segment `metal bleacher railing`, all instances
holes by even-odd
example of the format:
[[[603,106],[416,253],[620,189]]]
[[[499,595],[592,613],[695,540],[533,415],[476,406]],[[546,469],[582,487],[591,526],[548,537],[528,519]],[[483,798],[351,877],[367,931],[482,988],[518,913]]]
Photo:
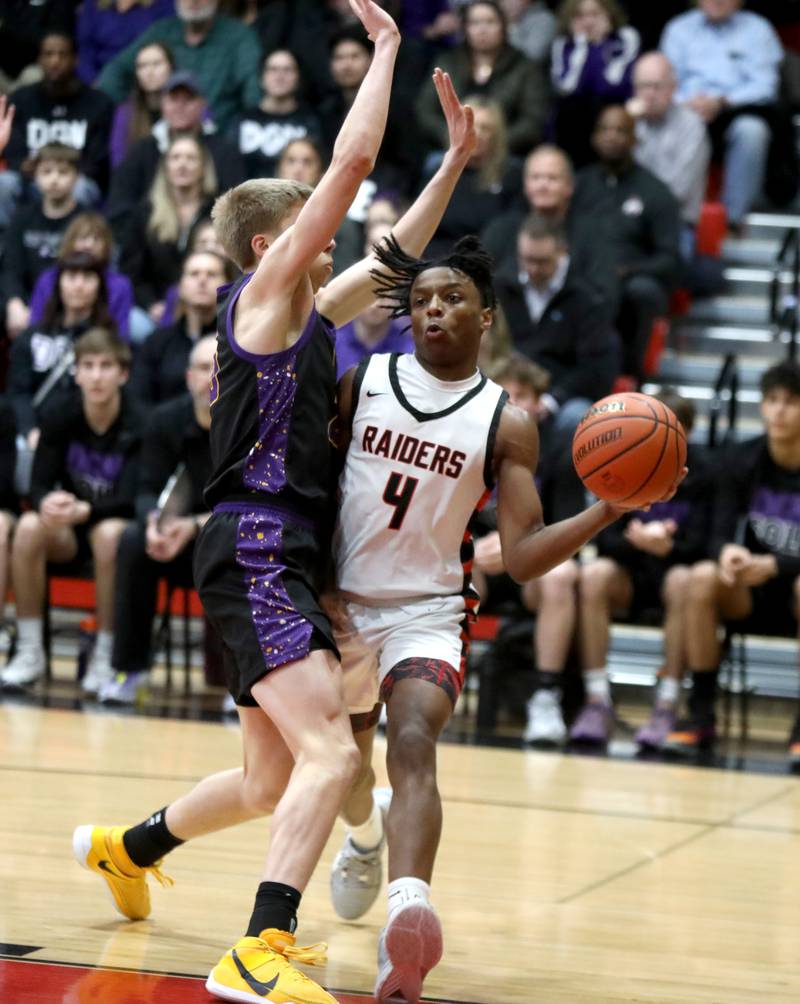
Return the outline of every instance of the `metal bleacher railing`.
[[[787,343],[788,358],[795,360],[797,352],[797,338],[800,325],[800,230],[790,227],[786,231],[779,250],[771,269],[772,273],[769,295],[769,320],[774,339]]]
[[[738,414],[739,373],[736,354],[730,353],[725,356],[714,386],[709,408],[708,445],[711,449],[724,444],[734,437]],[[724,411],[727,425],[723,436],[720,432],[720,421]]]

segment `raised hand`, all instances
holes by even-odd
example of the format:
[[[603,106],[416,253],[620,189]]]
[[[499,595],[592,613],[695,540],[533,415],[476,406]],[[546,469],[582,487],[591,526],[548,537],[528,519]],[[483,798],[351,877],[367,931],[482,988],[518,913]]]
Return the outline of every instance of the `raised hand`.
[[[8,103],[8,98],[4,95],[0,95],[0,157],[7,146],[10,136],[15,110],[15,106]]]
[[[381,34],[399,36],[399,32],[395,23],[387,11],[371,0],[349,0],[350,6],[354,13],[359,19],[367,32],[369,39],[375,42]]]
[[[477,142],[477,137],[474,126],[474,111],[469,105],[462,105],[453,85],[449,74],[436,67],[433,76],[433,80],[447,124],[450,149],[468,160],[474,150]]]

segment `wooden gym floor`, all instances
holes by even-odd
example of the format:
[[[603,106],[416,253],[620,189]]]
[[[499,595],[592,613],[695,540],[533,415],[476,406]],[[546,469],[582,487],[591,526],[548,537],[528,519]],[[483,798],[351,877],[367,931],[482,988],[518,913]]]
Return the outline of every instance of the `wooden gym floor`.
[[[426,983],[427,999],[478,1004],[620,1004],[629,1002],[745,1004],[800,1001],[800,785],[792,776],[560,755],[444,742],[439,750],[445,825],[433,891],[445,928],[445,957]],[[97,877],[79,868],[71,857],[71,832],[78,823],[131,823],[173,799],[201,776],[239,762],[239,728],[215,723],[48,708],[6,700],[0,707],[0,997],[3,1004],[197,1004],[210,1001],[201,981],[248,917],[268,832],[267,822],[257,822],[180,847],[167,861],[174,889],[154,888],[152,919],[133,924],[119,920]],[[346,1004],[371,1001],[376,941],[385,911],[384,894],[360,923],[338,922],[326,893],[329,867],[342,835],[338,828],[303,900],[300,942],[329,941],[329,964],[319,978]]]

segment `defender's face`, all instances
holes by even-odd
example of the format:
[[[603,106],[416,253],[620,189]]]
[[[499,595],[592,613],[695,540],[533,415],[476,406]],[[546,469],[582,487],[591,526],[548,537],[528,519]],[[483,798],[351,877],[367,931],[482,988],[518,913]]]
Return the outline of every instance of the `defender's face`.
[[[492,310],[482,306],[479,292],[473,282],[461,272],[446,266],[437,266],[421,273],[413,283],[409,298],[412,330],[417,358],[431,367],[451,367],[476,363],[481,337],[491,324]]]

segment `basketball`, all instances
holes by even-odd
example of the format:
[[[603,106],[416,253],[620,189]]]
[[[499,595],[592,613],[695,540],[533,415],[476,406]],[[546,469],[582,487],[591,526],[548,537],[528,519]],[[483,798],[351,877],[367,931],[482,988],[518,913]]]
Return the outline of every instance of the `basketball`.
[[[593,404],[578,426],[573,439],[572,454],[576,472],[587,489],[600,499],[636,508],[655,502],[666,494],[685,465],[687,448],[685,431],[673,412],[660,401],[646,394],[630,392],[607,396]]]

